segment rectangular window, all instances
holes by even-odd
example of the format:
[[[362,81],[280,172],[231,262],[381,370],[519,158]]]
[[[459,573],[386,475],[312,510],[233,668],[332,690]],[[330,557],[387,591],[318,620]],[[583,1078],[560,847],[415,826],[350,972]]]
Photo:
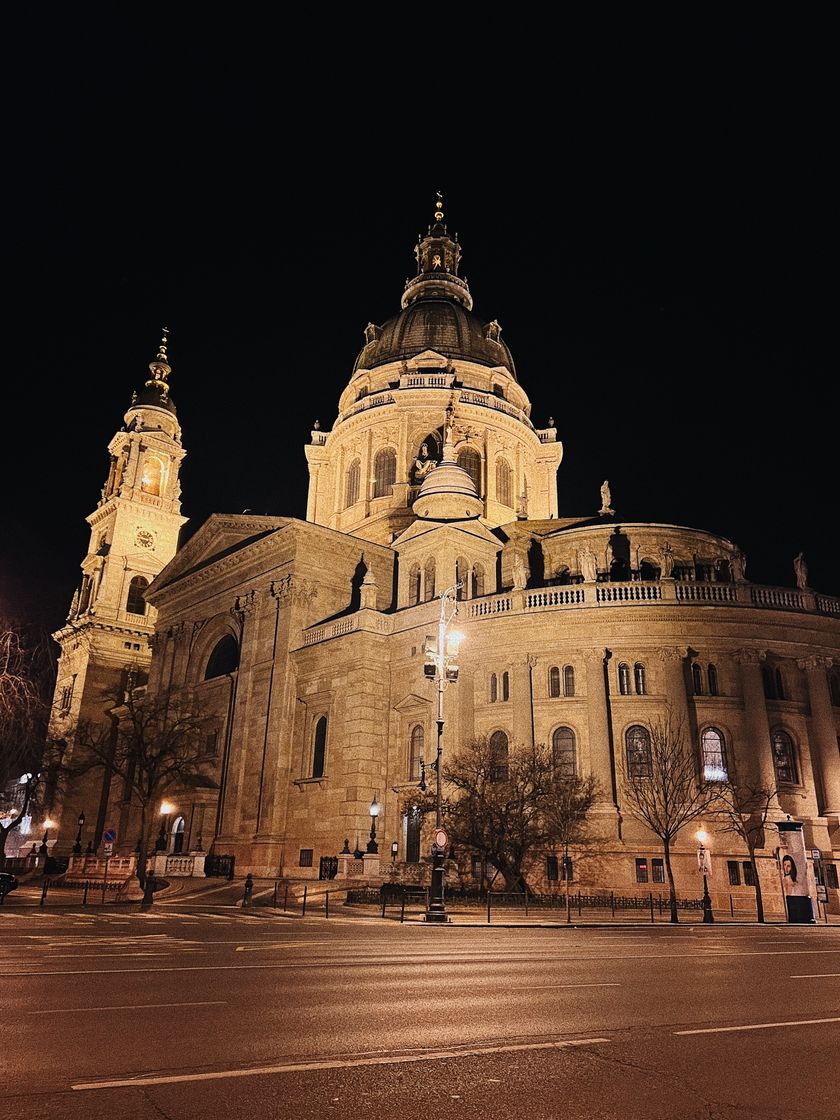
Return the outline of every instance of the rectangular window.
[[[665,875],[664,860],[660,858],[652,858],[652,881],[655,883],[665,883]]]
[[[729,884],[735,886],[741,886],[740,869],[737,861],[729,860],[727,864],[729,880]]]
[[[755,877],[752,865],[749,861],[743,861],[743,869],[744,885],[754,887],[756,883]]]
[[[836,865],[832,863],[827,863],[825,866],[825,870],[827,886],[832,889],[838,889],[838,870]]]
[[[559,875],[558,857],[555,855],[549,855],[546,859],[546,879],[549,881],[558,881]]]
[[[648,868],[648,863],[646,859],[637,858],[635,861],[636,879],[637,883],[646,883],[649,881]]]
[[[312,867],[313,863],[314,849],[300,849],[299,856],[299,867]]]
[[[471,859],[471,875],[473,879],[481,879],[481,867],[482,861],[480,856],[473,855]]]

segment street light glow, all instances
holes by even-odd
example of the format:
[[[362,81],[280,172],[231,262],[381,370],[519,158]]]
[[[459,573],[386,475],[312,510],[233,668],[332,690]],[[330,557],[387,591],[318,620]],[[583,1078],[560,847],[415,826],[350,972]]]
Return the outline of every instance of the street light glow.
[[[696,838],[699,843],[705,845],[709,838],[707,831],[700,829],[696,834]]]
[[[159,809],[160,815],[169,815],[175,811],[176,806],[172,803],[166,800],[161,802],[160,811]]]
[[[454,630],[447,634],[446,641],[446,645],[447,653],[451,655],[456,655],[458,652],[460,644],[463,640],[464,636],[462,632]]]
[[[56,822],[48,817],[43,821],[43,827],[47,830],[56,828]]]

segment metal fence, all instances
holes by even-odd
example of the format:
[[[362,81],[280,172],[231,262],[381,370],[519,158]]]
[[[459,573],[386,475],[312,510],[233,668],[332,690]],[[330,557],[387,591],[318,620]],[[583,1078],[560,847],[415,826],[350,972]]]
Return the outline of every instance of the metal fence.
[[[124,879],[104,880],[79,880],[51,879],[45,878],[42,883],[40,906],[44,907],[50,894],[57,891],[72,904],[88,905],[88,902],[102,904],[119,901],[127,883]]]

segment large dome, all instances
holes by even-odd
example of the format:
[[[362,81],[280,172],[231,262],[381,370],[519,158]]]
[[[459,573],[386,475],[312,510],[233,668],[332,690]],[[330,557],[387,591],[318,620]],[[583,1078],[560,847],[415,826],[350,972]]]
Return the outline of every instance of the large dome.
[[[450,358],[467,360],[490,367],[505,366],[515,380],[516,374],[512,356],[506,344],[499,336],[497,324],[483,324],[479,318],[453,299],[418,299],[377,330],[375,338],[366,344],[357,358],[354,369],[371,369],[389,362],[411,358],[430,348]]]

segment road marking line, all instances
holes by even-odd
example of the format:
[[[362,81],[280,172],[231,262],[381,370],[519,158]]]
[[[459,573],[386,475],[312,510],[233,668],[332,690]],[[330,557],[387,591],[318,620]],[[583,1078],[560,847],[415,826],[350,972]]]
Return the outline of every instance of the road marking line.
[[[826,974],[794,974],[789,978],[817,978],[840,977],[840,973],[830,973]]]
[[[840,1017],[825,1018],[795,1021],[786,1021],[725,1027],[696,1029],[679,1031],[674,1032],[675,1035],[691,1035],[732,1032],[804,1025],[810,1025],[840,1022]]]
[[[108,1081],[76,1083],[70,1087],[74,1090],[92,1090],[109,1088],[145,1086],[273,1074],[397,1064],[533,1050],[558,1049],[604,1043],[609,1043],[611,1039],[597,1037],[590,1038],[548,1042],[494,1045],[420,1053],[280,1064],[242,1069],[186,1074],[131,1078]]]
[[[517,986],[517,990],[529,990],[544,989],[567,988],[606,987],[615,987],[622,986],[618,982],[582,982],[580,983],[542,984],[538,985],[523,985]]]
[[[227,1000],[216,1000],[212,1001],[197,1001],[160,1003],[141,1005],[132,1004],[126,1005],[113,1005],[98,1007],[76,1008],[29,1011],[30,1015],[48,1015],[62,1013],[71,1013],[109,1011],[116,1010],[137,1010],[149,1008],[161,1008],[217,1005],[228,1004]]]

